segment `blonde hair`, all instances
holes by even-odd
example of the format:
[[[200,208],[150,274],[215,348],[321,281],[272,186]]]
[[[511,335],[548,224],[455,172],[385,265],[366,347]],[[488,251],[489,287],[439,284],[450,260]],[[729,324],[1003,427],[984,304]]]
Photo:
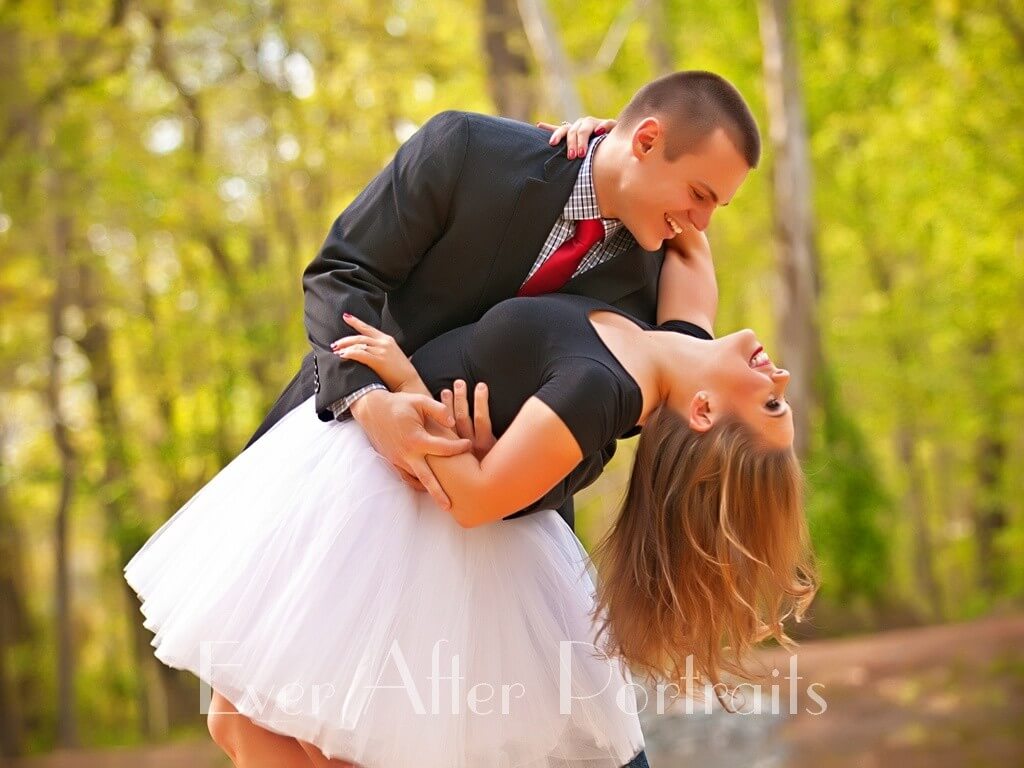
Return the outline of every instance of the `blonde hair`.
[[[704,433],[695,431],[664,404],[650,416],[642,431],[624,504],[615,522],[593,552],[599,575],[595,616],[607,653],[620,655],[634,670],[678,684],[686,680],[686,657],[692,654],[694,683],[711,684],[724,708],[733,711],[719,693],[722,670],[746,679],[765,679],[746,667],[745,658],[755,644],[771,636],[789,650],[797,645],[783,632],[782,621],[792,613],[799,622],[817,591],[817,578],[803,506],[803,475],[792,448],[778,449],[766,445],[752,428],[737,418],[723,418]]]

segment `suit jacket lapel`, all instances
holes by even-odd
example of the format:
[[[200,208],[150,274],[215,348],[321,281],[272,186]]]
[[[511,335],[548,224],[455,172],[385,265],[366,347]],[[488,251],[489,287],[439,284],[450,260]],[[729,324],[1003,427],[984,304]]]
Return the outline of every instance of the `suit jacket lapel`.
[[[663,251],[646,251],[636,244],[632,248],[594,267],[571,279],[559,292],[590,296],[610,304],[639,289],[643,285],[657,281],[664,255]]]
[[[565,155],[563,145],[553,149],[554,154],[545,162],[543,178],[527,177],[519,194],[497,250],[495,259],[479,308],[481,312],[500,301],[515,295],[538,256],[545,241],[566,203],[578,175],[583,160],[570,161]]]
[[[498,302],[515,295],[536,259],[570,194],[582,164],[582,160],[569,161],[562,146],[557,146],[544,166],[544,179],[528,177],[522,186],[496,254],[495,260],[478,309],[478,315]],[[559,292],[590,296],[611,303],[637,290],[643,285],[657,281],[664,254],[663,250],[645,251],[638,244],[634,247],[570,280]]]

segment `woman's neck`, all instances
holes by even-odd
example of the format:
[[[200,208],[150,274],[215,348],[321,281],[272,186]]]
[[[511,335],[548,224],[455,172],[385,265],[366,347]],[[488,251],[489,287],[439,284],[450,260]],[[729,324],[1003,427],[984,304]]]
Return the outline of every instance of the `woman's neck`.
[[[635,381],[640,388],[643,402],[638,424],[644,425],[648,417],[664,402],[677,409],[689,402],[698,389],[702,361],[706,358],[701,348],[702,340],[670,331],[646,331],[634,322],[613,311],[600,310],[588,313],[588,318],[604,344],[623,368]]]
[[[653,389],[657,394],[654,402],[644,408],[644,418],[664,403],[682,413],[700,388],[701,373],[707,359],[706,341],[690,336],[671,331],[641,331],[637,342],[642,345],[649,360],[649,369],[654,376]]]

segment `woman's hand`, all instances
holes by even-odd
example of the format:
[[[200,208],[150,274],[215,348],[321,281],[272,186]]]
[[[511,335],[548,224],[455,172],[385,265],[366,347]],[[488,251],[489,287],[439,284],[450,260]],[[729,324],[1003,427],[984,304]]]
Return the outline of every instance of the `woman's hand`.
[[[454,382],[454,393],[448,389],[443,390],[441,394],[442,403],[446,406],[455,420],[455,428],[459,438],[468,438],[472,445],[471,450],[478,461],[482,461],[497,441],[492,432],[488,402],[488,390],[483,382],[477,384],[474,391],[474,412],[472,420],[469,413],[466,381],[459,379]]]
[[[680,223],[683,231],[666,242],[666,247],[677,252],[686,258],[711,258],[711,251],[709,242],[704,232],[699,231],[688,221],[684,221]]]
[[[368,366],[377,373],[385,384],[392,392],[407,391],[418,391],[419,375],[411,362],[392,337],[345,312],[342,319],[360,333],[337,340],[331,344],[332,352],[343,359],[354,360]]]
[[[571,123],[567,122],[557,125],[541,122],[537,123],[538,127],[553,132],[548,142],[552,145],[557,145],[564,137],[567,142],[567,156],[571,159],[585,156],[591,136],[609,132],[618,122],[612,119],[602,119],[591,116],[586,116]]]

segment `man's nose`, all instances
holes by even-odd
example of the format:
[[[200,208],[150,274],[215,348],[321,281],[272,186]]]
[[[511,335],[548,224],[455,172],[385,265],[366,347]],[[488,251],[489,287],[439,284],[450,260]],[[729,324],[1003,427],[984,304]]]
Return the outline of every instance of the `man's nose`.
[[[688,211],[690,221],[695,228],[699,231],[704,232],[707,228],[709,224],[711,216],[711,211],[707,211],[699,208],[695,208]]]

